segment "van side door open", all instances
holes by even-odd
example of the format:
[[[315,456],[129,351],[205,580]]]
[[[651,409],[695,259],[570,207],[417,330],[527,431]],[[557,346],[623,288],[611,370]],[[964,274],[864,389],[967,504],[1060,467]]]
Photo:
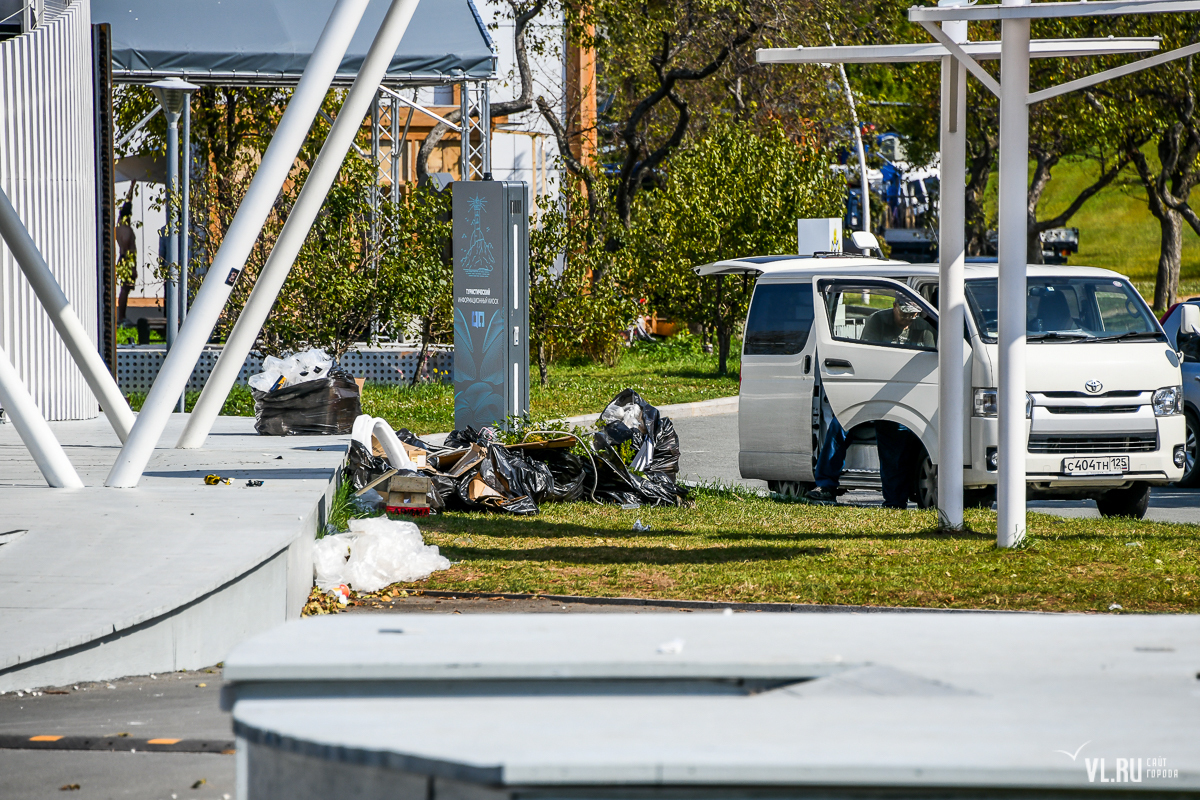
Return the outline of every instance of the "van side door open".
[[[778,480],[782,476],[791,481],[812,481],[812,407],[815,343],[810,335],[814,318],[812,290],[808,282],[775,283],[766,278],[756,285],[746,324],[741,365],[739,425],[739,466],[742,477]]]
[[[937,458],[936,412],[938,407],[937,313],[920,295],[900,282],[883,278],[817,277],[812,283],[817,361],[821,383],[833,412],[846,431],[862,423],[885,418],[904,425],[921,439],[933,461]]]

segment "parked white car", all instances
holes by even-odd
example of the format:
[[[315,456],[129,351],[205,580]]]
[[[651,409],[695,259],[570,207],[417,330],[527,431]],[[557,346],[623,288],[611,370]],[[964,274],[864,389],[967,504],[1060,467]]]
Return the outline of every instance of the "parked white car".
[[[1184,474],[1177,484],[1180,488],[1195,488],[1200,485],[1200,402],[1200,299],[1193,299],[1179,304],[1172,308],[1162,321],[1163,328],[1171,343],[1183,356],[1182,371],[1184,392],[1186,433]]]
[[[700,275],[751,273],[759,275],[746,322],[741,365],[739,466],[742,477],[766,480],[773,491],[802,494],[812,487],[816,457],[829,419],[835,415],[852,441],[841,480],[842,489],[880,487],[873,421],[892,419],[917,435],[924,451],[912,466],[912,497],[920,507],[935,507],[938,423],[937,266],[850,256],[820,255],[740,258],[696,268]],[[1096,267],[1032,266],[1028,267],[1027,430],[1026,471],[1030,498],[1094,498],[1102,515],[1143,517],[1152,487],[1180,480],[1185,460],[1185,418],[1179,356],[1156,319],[1126,277]],[[965,374],[967,421],[963,457],[967,504],[989,506],[994,499],[997,461],[997,265],[969,264],[966,268]],[[897,331],[894,305],[917,317],[899,337],[880,337],[880,330]]]

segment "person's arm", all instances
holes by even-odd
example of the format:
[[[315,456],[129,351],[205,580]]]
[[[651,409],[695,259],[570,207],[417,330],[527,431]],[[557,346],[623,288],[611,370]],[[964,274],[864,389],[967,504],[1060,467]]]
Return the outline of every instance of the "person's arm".
[[[885,327],[885,319],[884,314],[889,315],[892,313],[890,309],[883,309],[883,310],[872,313],[865,322],[861,338],[862,342],[889,343],[892,341],[892,337],[888,336]]]

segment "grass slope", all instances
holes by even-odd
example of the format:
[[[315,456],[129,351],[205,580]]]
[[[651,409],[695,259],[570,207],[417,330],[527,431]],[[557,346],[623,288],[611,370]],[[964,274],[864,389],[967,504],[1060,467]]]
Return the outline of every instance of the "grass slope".
[[[543,505],[538,517],[518,518],[492,514],[445,514],[418,521],[427,544],[437,545],[455,566],[418,583],[394,585],[400,588],[711,600],[1054,611],[1108,612],[1114,603],[1127,612],[1200,612],[1200,554],[1195,527],[1115,519],[1081,520],[1029,514],[1030,545],[1016,550],[997,550],[993,533],[937,534],[933,512],[789,504],[739,491],[699,489],[694,508],[625,509],[582,503]],[[967,523],[979,531],[995,531],[995,513],[969,510]],[[333,609],[315,596],[309,614]],[[639,519],[652,530],[634,534],[632,526]],[[357,601],[369,605],[375,599],[363,595]]]

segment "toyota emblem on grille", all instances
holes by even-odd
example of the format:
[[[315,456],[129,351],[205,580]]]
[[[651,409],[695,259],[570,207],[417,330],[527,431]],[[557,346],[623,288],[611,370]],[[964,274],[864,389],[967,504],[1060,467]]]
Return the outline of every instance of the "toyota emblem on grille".
[[[1100,381],[1093,379],[1085,382],[1085,388],[1089,393],[1096,394],[1102,390],[1103,386]]]

